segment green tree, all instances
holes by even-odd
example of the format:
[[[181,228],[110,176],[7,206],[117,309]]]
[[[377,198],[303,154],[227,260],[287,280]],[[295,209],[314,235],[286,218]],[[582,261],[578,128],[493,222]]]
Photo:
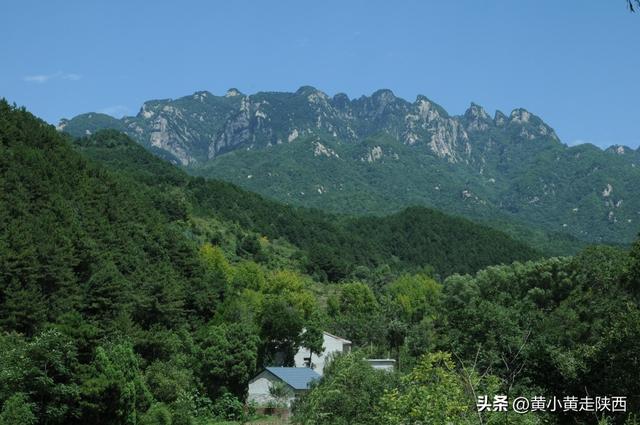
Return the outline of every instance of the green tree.
[[[230,393],[224,393],[217,397],[212,406],[212,413],[215,418],[226,421],[242,421],[244,414],[244,405],[237,397]]]
[[[630,255],[630,260],[628,276],[628,283],[630,292],[636,297],[636,301],[640,302],[640,239],[635,242],[631,250]]]
[[[239,398],[244,398],[248,382],[256,370],[258,346],[259,341],[257,335],[252,331],[252,327],[241,323],[229,323],[231,324],[211,325],[204,327],[198,331],[197,340],[200,347],[199,356],[199,375],[210,398],[214,399],[224,393],[228,392]]]
[[[188,304],[196,313],[201,320],[205,323],[213,318],[217,308],[225,299],[228,294],[233,271],[222,250],[218,247],[207,243],[201,247],[199,253],[200,265],[202,268],[202,275],[194,281],[192,287],[187,288],[187,296]]]
[[[170,411],[167,406],[161,403],[155,403],[142,415],[139,424],[142,425],[173,425],[172,417]]]
[[[25,366],[25,373],[23,385],[24,390],[36,404],[36,411],[40,422],[50,424],[65,424],[76,415],[80,396],[78,381],[78,367],[76,347],[71,339],[56,330],[52,329],[43,331],[26,344],[24,354],[29,361]]]
[[[149,408],[152,398],[140,369],[139,359],[134,352],[131,344],[127,342],[120,342],[97,347],[94,361],[82,387],[82,417],[85,422],[100,425],[106,425],[115,423],[126,425],[136,425],[145,411]]]
[[[187,392],[195,386],[192,371],[174,361],[155,361],[146,368],[145,373],[145,380],[150,391],[156,400],[160,402],[169,404],[175,402],[179,397],[181,393]]]
[[[411,373],[402,379],[402,385],[398,388],[387,391],[381,399],[379,410],[380,417],[378,423],[390,425],[402,425],[410,423],[434,423],[442,424],[453,423],[462,425],[475,423],[475,413],[471,411],[470,406],[471,402],[465,393],[462,382],[455,372],[453,363],[449,355],[444,353],[426,354]]]
[[[395,380],[395,376],[387,372],[375,370],[357,353],[351,353],[337,357],[325,367],[322,379],[315,384],[310,391],[295,402],[293,408],[294,415],[293,419],[295,423],[314,425],[369,425],[375,423],[375,409],[380,397],[385,391],[393,387]]]
[[[407,332],[406,343],[409,354],[414,358],[418,358],[427,352],[434,351],[435,348],[439,343],[440,338],[438,334],[438,324],[434,318],[426,316],[418,323],[411,326]]]
[[[399,318],[408,323],[414,323],[418,322],[427,315],[434,318],[441,302],[441,285],[437,283],[434,279],[424,275],[404,275],[390,283],[387,289],[394,303],[394,307],[401,313]]]
[[[307,266],[308,271],[321,279],[335,282],[340,280],[347,276],[349,272],[349,266],[339,251],[334,247],[320,243],[313,243],[309,249],[309,262]]]
[[[290,387],[285,382],[277,381],[272,383],[269,387],[269,394],[275,401],[275,407],[288,407],[288,402],[290,398],[294,395]]]
[[[509,412],[481,413],[477,411],[476,402],[473,396],[472,386],[482,390],[483,394],[491,397],[498,389],[498,378],[487,376],[482,379],[475,374],[464,379],[457,371],[449,353],[435,352],[422,357],[412,371],[401,379],[399,387],[386,391],[382,397],[378,406],[378,415],[377,422],[381,425],[438,424],[483,425],[514,424],[531,425],[543,423],[534,414],[524,415]]]
[[[88,315],[96,320],[105,321],[113,320],[116,317],[126,311],[128,302],[131,298],[130,288],[130,284],[124,277],[112,261],[107,261],[96,266],[96,271],[90,278],[86,284],[84,306],[84,310]]]
[[[398,320],[394,319],[388,323],[387,328],[387,341],[391,349],[395,350],[396,354],[396,367],[400,370],[400,350],[404,343],[408,330],[406,324]]]
[[[35,408],[35,404],[30,402],[26,395],[22,393],[16,393],[4,402],[0,415],[0,425],[34,425],[37,423],[37,419],[34,413]]]
[[[331,319],[336,334],[343,336],[358,345],[363,346],[368,344],[383,345],[385,341],[382,313],[380,306],[373,292],[369,286],[363,283],[356,282],[343,285],[337,298],[329,299],[328,314]]]
[[[32,335],[45,323],[47,315],[46,308],[46,300],[40,289],[33,285],[23,285],[16,278],[7,284],[3,289],[3,302],[0,311],[0,323],[4,329],[13,330],[30,335]]]
[[[301,337],[304,326],[304,319],[298,310],[290,303],[283,299],[273,296],[267,298],[263,304],[260,320],[260,336],[262,343],[259,361],[259,364],[267,366],[284,365],[289,366],[293,364],[295,354],[297,350],[301,345]]]
[[[323,344],[324,319],[321,317],[320,313],[316,311],[308,321],[306,322],[305,327],[300,339],[300,345],[309,350],[309,357],[312,357],[314,353],[318,354],[322,353],[324,349]]]

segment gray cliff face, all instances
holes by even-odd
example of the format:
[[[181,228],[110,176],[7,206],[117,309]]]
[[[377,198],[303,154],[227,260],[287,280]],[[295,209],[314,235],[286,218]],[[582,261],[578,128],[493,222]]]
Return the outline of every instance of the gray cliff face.
[[[259,121],[262,117],[260,110],[260,103],[254,104],[249,97],[242,97],[239,111],[222,125],[222,129],[215,139],[208,144],[208,158],[212,160],[218,153],[232,150],[236,147],[250,143],[253,139],[252,132],[252,128],[260,125]]]
[[[503,130],[513,132],[513,126],[519,126],[516,136],[524,140],[533,140],[538,138],[557,139],[553,130],[525,109],[515,109],[509,117],[497,111],[493,120],[481,106],[474,104],[461,116],[449,116],[444,109],[424,96],[418,96],[415,102],[411,103],[394,95],[391,90],[378,90],[370,96],[351,99],[344,94],[337,94],[332,98],[313,87],[305,86],[293,93],[280,93],[264,92],[246,96],[236,89],[229,89],[224,96],[217,96],[205,91],[174,100],[168,99],[145,102],[136,116],[95,122],[85,114],[69,120],[63,120],[60,127],[74,135],[81,136],[97,129],[119,127],[143,145],[164,151],[182,165],[202,164],[223,154],[237,149],[254,150],[284,143],[292,143],[304,136],[314,135],[347,143],[357,143],[372,135],[385,134],[406,145],[416,145],[428,150],[434,155],[451,163],[473,163],[474,146],[471,135]]]

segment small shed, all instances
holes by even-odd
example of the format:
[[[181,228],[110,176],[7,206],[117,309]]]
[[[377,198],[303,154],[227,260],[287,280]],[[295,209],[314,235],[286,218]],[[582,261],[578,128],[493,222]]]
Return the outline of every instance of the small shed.
[[[383,359],[365,359],[371,365],[373,369],[387,371],[391,372],[395,370],[395,366],[396,360],[387,358]]]
[[[320,378],[320,375],[310,368],[284,367],[268,367],[249,381],[248,396],[247,401],[255,403],[263,407],[275,405],[278,401],[272,395],[270,389],[276,382],[282,382],[290,391],[290,396],[285,400],[285,404],[289,407],[294,398],[303,393],[308,391],[311,383],[315,380]]]

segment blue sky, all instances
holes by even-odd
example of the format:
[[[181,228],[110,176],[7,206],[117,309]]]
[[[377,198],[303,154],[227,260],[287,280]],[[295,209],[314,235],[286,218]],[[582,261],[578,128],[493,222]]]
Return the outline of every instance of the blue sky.
[[[386,87],[412,102],[421,93],[442,105],[452,114],[462,114],[472,101],[483,105],[491,114],[496,108],[507,112],[522,106],[542,117],[566,143],[590,142],[602,146],[621,144],[637,147],[640,142],[640,14],[629,14],[624,0],[448,1],[302,1],[86,1],[22,1],[5,2],[0,19],[0,96],[25,107],[50,122],[90,111],[134,115],[145,100],[184,96],[203,89],[220,95],[233,86],[248,94],[258,91],[293,91],[302,85],[312,85],[331,95],[343,91],[353,98]]]

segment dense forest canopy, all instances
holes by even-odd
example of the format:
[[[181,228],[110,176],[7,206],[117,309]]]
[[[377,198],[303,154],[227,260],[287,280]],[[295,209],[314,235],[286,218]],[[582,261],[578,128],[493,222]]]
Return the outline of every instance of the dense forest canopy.
[[[243,408],[248,380],[265,365],[290,364],[299,345],[317,346],[321,329],[353,340],[355,351],[330,363],[322,379],[294,405],[294,422],[305,424],[543,424],[636,423],[640,405],[640,242],[629,251],[605,246],[589,247],[574,257],[548,258],[497,231],[427,209],[413,208],[389,217],[352,218],[281,205],[222,182],[194,178],[152,156],[119,132],[104,132],[73,141],[25,111],[1,101],[0,110],[0,424],[210,424],[247,419],[252,407]],[[627,413],[543,412],[524,414],[475,411],[478,394],[518,396],[628,396]],[[398,370],[392,374],[373,370],[363,359],[389,356],[397,360]]]
[[[191,214],[200,217],[212,217],[239,225],[271,239],[284,238],[306,253],[306,268],[310,273],[334,281],[347,277],[358,267],[358,271],[388,266],[401,270],[430,266],[440,275],[471,272],[492,264],[539,258],[540,253],[496,230],[425,208],[411,208],[397,214],[383,218],[369,217],[354,218],[328,214],[317,210],[285,206],[221,181],[190,177],[179,169],[155,157],[123,134],[113,131],[101,131],[91,136],[75,140],[74,145],[83,155],[141,183],[173,194],[165,200],[165,205],[178,199],[191,209]]]

